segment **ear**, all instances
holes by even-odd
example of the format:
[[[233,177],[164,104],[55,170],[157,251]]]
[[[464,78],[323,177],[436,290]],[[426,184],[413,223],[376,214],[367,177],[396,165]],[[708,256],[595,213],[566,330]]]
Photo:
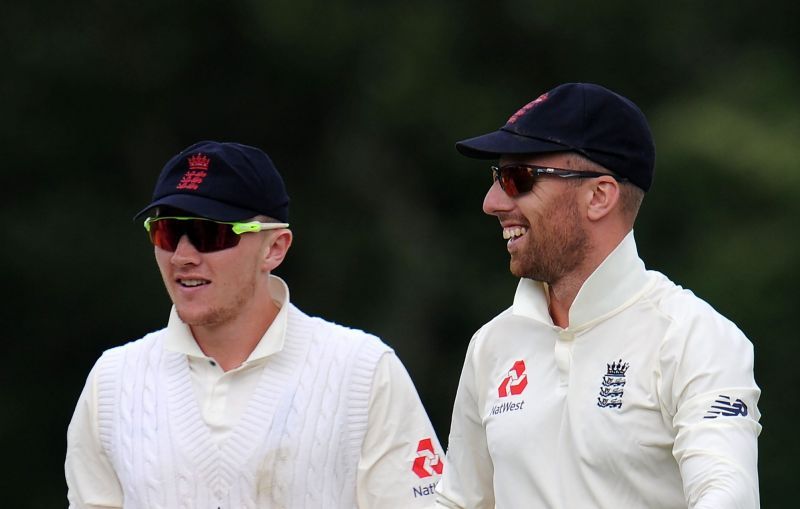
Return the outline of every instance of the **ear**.
[[[293,237],[291,230],[287,229],[282,229],[268,235],[264,245],[263,259],[262,268],[267,272],[271,272],[282,263],[291,245]]]
[[[591,195],[588,202],[587,215],[590,221],[598,221],[606,217],[616,208],[620,198],[620,192],[619,183],[611,177],[599,177],[593,181],[591,189]]]

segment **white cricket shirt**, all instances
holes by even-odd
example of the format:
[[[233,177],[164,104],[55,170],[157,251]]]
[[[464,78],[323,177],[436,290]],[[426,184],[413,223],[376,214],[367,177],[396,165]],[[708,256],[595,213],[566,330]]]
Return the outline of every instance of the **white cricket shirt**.
[[[437,487],[437,505],[454,508],[540,509],[635,508],[755,508],[759,506],[757,464],[757,437],[761,429],[757,404],[760,391],[753,378],[753,346],[736,326],[690,292],[675,285],[660,273],[646,270],[638,256],[632,231],[586,281],[570,309],[568,329],[554,325],[548,311],[547,290],[543,284],[522,279],[512,307],[479,329],[469,345],[455,401],[445,474]]]
[[[358,465],[356,495],[359,508],[424,507],[432,505],[434,484],[439,480],[441,447],[409,375],[397,357],[391,352],[382,356],[376,368],[368,406],[368,424]],[[261,378],[266,360],[272,355],[282,350],[287,326],[288,288],[280,278],[271,275],[271,291],[281,309],[276,318],[247,360],[238,368],[224,372],[213,359],[205,356],[194,340],[188,327],[179,318],[173,307],[167,328],[170,333],[165,342],[165,349],[185,354],[203,419],[214,440],[221,442],[238,422]],[[70,508],[123,508],[122,488],[98,436],[97,382],[94,371],[89,377],[78,402],[68,432],[68,445],[65,467]]]

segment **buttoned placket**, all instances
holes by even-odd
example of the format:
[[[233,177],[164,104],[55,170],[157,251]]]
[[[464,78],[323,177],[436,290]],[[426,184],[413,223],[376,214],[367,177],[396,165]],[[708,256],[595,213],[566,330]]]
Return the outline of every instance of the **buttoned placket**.
[[[569,384],[569,380],[572,357],[572,350],[574,343],[575,333],[568,329],[564,329],[560,327],[555,327],[558,336],[555,344],[554,351],[555,361],[558,369],[560,386],[564,387]]]
[[[266,359],[249,360],[238,367],[225,372],[213,358],[204,357],[196,360],[194,364],[195,377],[203,396],[201,396],[203,417],[206,423],[214,430],[223,431],[232,429],[241,417],[245,409],[248,394],[254,390],[259,378],[259,369]]]
[[[204,362],[199,363],[201,384],[205,387],[206,397],[204,401],[203,413],[209,425],[214,426],[223,426],[226,413],[226,406],[230,383],[230,372],[226,373],[213,358],[206,358]]]

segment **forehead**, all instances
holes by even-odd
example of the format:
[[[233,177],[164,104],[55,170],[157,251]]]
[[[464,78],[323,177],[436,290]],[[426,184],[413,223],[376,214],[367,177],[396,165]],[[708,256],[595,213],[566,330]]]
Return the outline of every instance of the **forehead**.
[[[552,152],[554,153],[531,154],[505,154],[500,157],[498,161],[500,166],[512,164],[527,164],[537,166],[546,166],[571,169],[572,160],[571,153],[567,152]]]

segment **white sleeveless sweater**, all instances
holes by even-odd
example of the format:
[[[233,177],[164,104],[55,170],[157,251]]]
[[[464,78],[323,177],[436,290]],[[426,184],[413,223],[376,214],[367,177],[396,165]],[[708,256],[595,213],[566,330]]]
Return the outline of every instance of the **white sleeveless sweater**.
[[[340,509],[356,507],[355,492],[357,467],[367,426],[369,399],[375,366],[382,355],[391,349],[374,336],[307,316],[290,303],[284,349],[268,358],[258,385],[239,422],[220,443],[212,440],[193,389],[186,355],[162,349],[167,330],[156,331],[139,340],[107,351],[98,362],[98,415],[101,441],[123,487],[125,509],[232,508]]]

